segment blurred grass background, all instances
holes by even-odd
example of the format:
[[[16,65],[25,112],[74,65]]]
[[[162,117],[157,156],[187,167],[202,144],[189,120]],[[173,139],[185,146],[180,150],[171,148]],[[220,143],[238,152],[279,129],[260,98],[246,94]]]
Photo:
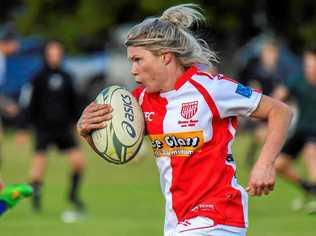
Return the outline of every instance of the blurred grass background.
[[[64,236],[69,235],[84,236],[88,235],[99,236],[158,236],[163,235],[164,203],[160,189],[158,172],[155,162],[152,158],[146,158],[139,161],[122,166],[110,165],[94,154],[84,142],[83,147],[87,158],[88,168],[85,174],[85,181],[81,190],[81,195],[87,204],[88,212],[87,217],[79,222],[67,224],[62,222],[61,215],[64,210],[70,209],[66,197],[69,181],[69,167],[67,159],[54,150],[49,153],[49,163],[43,190],[43,211],[39,214],[34,214],[31,209],[29,200],[24,200],[13,210],[1,217],[0,222],[0,236]],[[309,215],[303,211],[294,212],[290,206],[293,199],[300,196],[300,192],[294,187],[279,178],[275,190],[271,195],[258,198],[251,198],[249,211],[250,225],[248,236],[315,236],[315,229],[316,215]],[[32,155],[32,143],[16,146],[13,132],[7,132],[4,137],[2,148],[3,159],[1,173],[7,183],[27,182],[28,170]],[[239,163],[237,175],[241,184],[245,186],[247,182],[248,171],[245,167],[242,158],[245,154],[246,148],[251,137],[243,134],[238,136],[234,145],[235,157]]]

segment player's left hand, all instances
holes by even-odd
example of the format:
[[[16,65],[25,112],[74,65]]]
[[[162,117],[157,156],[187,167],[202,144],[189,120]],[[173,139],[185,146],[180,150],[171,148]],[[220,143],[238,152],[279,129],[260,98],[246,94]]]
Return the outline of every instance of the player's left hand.
[[[248,186],[246,189],[248,193],[252,196],[260,196],[263,194],[267,195],[268,194],[274,189],[276,172],[274,165],[271,163],[260,162],[260,159],[255,165],[251,172],[248,184]]]

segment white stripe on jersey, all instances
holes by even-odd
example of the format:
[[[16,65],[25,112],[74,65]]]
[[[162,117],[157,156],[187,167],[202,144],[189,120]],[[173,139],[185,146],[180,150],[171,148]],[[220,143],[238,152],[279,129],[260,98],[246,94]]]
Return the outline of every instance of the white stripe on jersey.
[[[242,186],[238,184],[237,178],[235,177],[233,177],[231,182],[231,186],[236,189],[239,190],[242,196],[241,199],[242,200],[243,212],[245,224],[246,229],[248,226],[248,194]]]
[[[172,169],[170,163],[170,158],[168,157],[163,157],[161,158],[157,158],[156,162],[159,169],[164,171],[162,172],[164,173],[160,173],[160,181],[161,187],[163,194],[165,197],[165,218],[164,229],[165,235],[168,235],[168,233],[173,231],[176,228],[178,221],[176,214],[173,209],[172,204],[172,195],[170,191],[170,189],[172,181]]]
[[[140,105],[142,105],[145,93],[145,89],[144,88],[140,95],[138,101]]]

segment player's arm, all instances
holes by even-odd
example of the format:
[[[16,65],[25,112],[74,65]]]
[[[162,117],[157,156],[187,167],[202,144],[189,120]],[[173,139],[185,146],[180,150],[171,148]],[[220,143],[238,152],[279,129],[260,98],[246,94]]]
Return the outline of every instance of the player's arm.
[[[268,124],[268,129],[266,139],[260,153],[259,157],[252,170],[250,176],[248,185],[247,190],[251,195],[255,196],[259,196],[263,194],[267,194],[272,191],[274,186],[275,180],[275,172],[274,163],[283,145],[286,138],[292,115],[291,109],[285,104],[277,100],[267,96],[263,95],[261,100],[257,108],[250,116],[259,119],[267,120]]]
[[[106,121],[107,121],[113,118],[112,117],[111,113],[113,109],[112,108],[109,104],[97,104],[96,102],[92,102],[86,107],[82,113],[80,118],[77,123],[77,130],[80,135],[81,136],[85,139],[92,148],[96,151],[96,149],[92,141],[91,134],[91,132],[97,129],[105,128],[106,126]]]

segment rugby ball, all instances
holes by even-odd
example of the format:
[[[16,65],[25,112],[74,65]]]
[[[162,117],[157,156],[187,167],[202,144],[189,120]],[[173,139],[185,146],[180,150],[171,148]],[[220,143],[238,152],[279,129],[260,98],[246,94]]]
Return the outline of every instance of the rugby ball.
[[[139,150],[142,144],[144,136],[144,131],[145,127],[143,113],[137,101],[131,93],[125,89],[119,86],[109,86],[99,93],[95,100],[97,104],[109,104],[113,107],[112,115],[112,119],[108,121],[105,128],[96,130],[92,132],[92,139],[98,154],[105,160],[115,164],[123,164],[128,162],[134,158]]]

